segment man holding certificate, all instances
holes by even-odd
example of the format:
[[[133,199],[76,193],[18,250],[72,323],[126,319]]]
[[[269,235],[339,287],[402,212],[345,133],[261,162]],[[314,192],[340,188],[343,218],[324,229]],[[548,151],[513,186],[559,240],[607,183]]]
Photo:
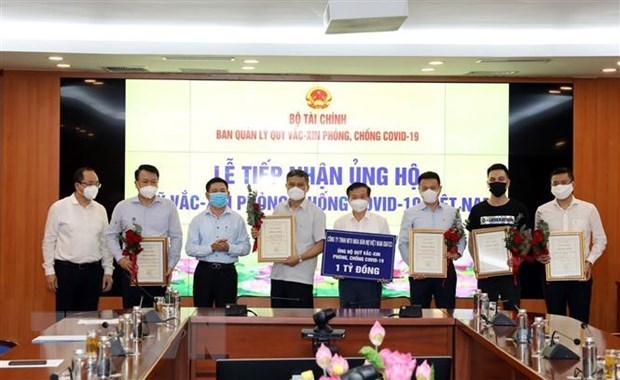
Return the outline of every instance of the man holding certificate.
[[[580,232],[579,239],[581,244],[573,245],[574,249],[562,250],[568,255],[578,260],[577,264],[585,265],[576,272],[585,274],[581,280],[555,280],[546,282],[544,288],[545,299],[548,313],[562,315],[566,315],[567,305],[569,310],[569,316],[589,324],[589,316],[592,286],[592,267],[596,260],[603,254],[607,241],[599,213],[593,204],[575,198],[573,194],[574,186],[574,176],[571,170],[563,167],[555,170],[551,173],[551,191],[555,199],[540,206],[536,214],[537,226],[539,220],[546,222],[552,236],[558,232]],[[553,251],[554,245],[549,244],[550,255],[542,255],[538,257],[539,261],[549,266],[561,260],[567,264],[561,266],[554,266],[552,272],[557,272],[557,276],[571,277],[571,257]],[[568,243],[571,236],[563,235]]]
[[[223,178],[215,177],[208,181],[206,185],[206,196],[209,201],[207,210],[193,218],[189,226],[188,237],[186,245],[186,251],[189,256],[196,257],[199,261],[194,274],[193,290],[194,306],[199,307],[225,307],[226,303],[236,303],[237,297],[238,278],[235,266],[239,256],[249,255],[250,249],[250,243],[244,219],[228,207],[227,202],[229,197],[228,184]]]
[[[352,212],[337,219],[334,224],[334,230],[382,234],[390,235],[389,227],[386,219],[378,215],[367,210],[371,191],[370,187],[364,183],[359,182],[355,182],[348,187],[346,191],[348,199]],[[339,278],[339,299],[341,308],[379,308],[381,303],[382,284],[378,281],[348,278]]]
[[[453,223],[462,224],[455,208],[439,202],[439,196],[441,192],[441,184],[439,174],[429,171],[419,175],[418,179],[419,189],[423,202],[407,209],[403,214],[398,241],[399,250],[404,261],[410,263],[410,270],[411,274],[409,278],[411,303],[420,305],[424,308],[429,308],[433,297],[437,308],[455,308],[456,274],[453,261],[460,257],[465,247],[466,241],[464,235],[458,242],[458,253],[445,252],[444,240],[444,232],[452,227]],[[439,269],[428,272],[441,272],[442,266],[448,261],[445,275],[431,277],[415,273],[416,269],[412,267],[411,263],[417,262],[422,268],[427,267],[422,261],[425,256],[429,263],[439,263]],[[419,240],[423,238],[428,240],[427,244],[420,244],[419,247],[429,247],[429,249],[412,249],[414,242],[410,240],[410,235]],[[418,260],[410,256],[410,251],[414,256],[419,254]],[[416,238],[415,230],[426,231],[418,234]]]
[[[314,275],[317,265],[317,257],[323,250],[325,236],[326,216],[321,209],[306,199],[306,194],[309,189],[309,178],[307,173],[302,170],[295,169],[286,174],[286,185],[288,200],[282,202],[274,208],[273,216],[293,216],[294,222],[293,236],[285,237],[285,240],[294,239],[294,253],[279,262],[274,262],[271,274],[271,308],[313,308],[313,291]],[[252,237],[256,239],[259,235],[258,229],[252,228]],[[261,239],[269,239],[269,236],[261,236]],[[283,238],[277,235],[279,239]]]
[[[142,306],[150,308],[153,304],[153,296],[163,296],[165,292],[165,285],[180,258],[180,254],[182,243],[182,231],[178,212],[174,203],[169,200],[157,196],[158,188],[159,172],[157,168],[151,165],[140,165],[134,174],[136,188],[138,192],[137,196],[123,200],[117,204],[113,211],[111,221],[106,234],[107,246],[121,267],[126,271],[122,277],[123,308],[130,308],[140,304],[143,297]],[[141,228],[142,239],[153,238],[163,238],[162,241],[169,241],[169,247],[160,247],[160,261],[165,251],[168,251],[167,262],[154,262],[148,264],[167,268],[160,270],[163,275],[159,280],[162,285],[154,286],[131,286],[133,281],[131,276],[132,266],[131,260],[123,255],[123,250],[119,240],[122,234],[129,230],[134,230]]]
[[[524,226],[531,229],[527,208],[521,203],[509,198],[506,194],[510,184],[508,167],[498,163],[490,166],[487,170],[487,184],[491,194],[490,198],[473,206],[469,215],[469,221],[466,227],[469,231],[489,229],[505,226],[514,226],[517,221],[517,228]],[[478,278],[478,288],[489,295],[489,300],[497,300],[501,296],[505,310],[515,310],[519,308],[521,288],[519,276],[512,274],[503,274]],[[501,252],[508,252],[505,248],[505,234],[501,233],[500,241],[486,240],[486,247],[499,246]],[[506,262],[498,260],[498,265],[506,266],[506,271],[510,272],[508,255],[506,253]],[[469,244],[469,251],[476,256],[473,240],[470,235]],[[521,252],[520,257],[527,255],[527,251]]]

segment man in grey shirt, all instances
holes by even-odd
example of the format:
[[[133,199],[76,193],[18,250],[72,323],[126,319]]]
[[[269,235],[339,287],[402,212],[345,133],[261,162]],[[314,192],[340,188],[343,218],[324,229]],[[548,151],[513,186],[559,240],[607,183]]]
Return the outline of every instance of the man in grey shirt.
[[[141,306],[149,307],[153,306],[153,297],[165,294],[165,286],[149,286],[139,287],[131,286],[131,261],[122,255],[122,246],[119,241],[121,234],[128,229],[134,229],[136,225],[142,226],[142,237],[169,237],[167,276],[169,282],[173,269],[179,261],[182,242],[182,231],[178,212],[175,205],[169,200],[157,196],[159,175],[158,169],[151,165],[140,165],[134,174],[136,188],[138,192],[137,196],[123,200],[116,205],[106,235],[106,239],[109,250],[114,256],[120,267],[127,272],[123,274],[121,286],[123,299],[123,307],[128,308],[140,304],[142,296],[144,299]]]

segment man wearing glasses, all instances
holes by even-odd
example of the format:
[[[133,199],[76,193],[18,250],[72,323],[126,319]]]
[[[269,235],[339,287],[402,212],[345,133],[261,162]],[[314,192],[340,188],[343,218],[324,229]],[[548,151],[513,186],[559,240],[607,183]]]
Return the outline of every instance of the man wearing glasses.
[[[112,286],[113,258],[106,247],[105,234],[108,224],[106,209],[94,200],[101,185],[94,170],[88,166],[75,170],[73,177],[75,190],[73,194],[55,202],[49,209],[42,245],[46,285],[49,290],[56,293],[56,310],[61,318],[71,312],[97,310],[100,293],[109,291]]]
[[[539,207],[536,213],[536,222],[542,220],[548,223],[550,232],[566,231],[583,232],[585,267],[585,277],[583,281],[560,281],[546,282],[544,288],[545,299],[548,313],[560,315],[565,315],[568,306],[569,316],[582,322],[589,323],[589,316],[592,286],[592,267],[595,262],[603,253],[606,247],[607,239],[598,210],[593,204],[576,198],[573,194],[574,186],[574,176],[571,170],[562,166],[551,173],[551,192],[555,198]],[[553,259],[548,255],[542,255],[537,258],[543,265],[548,263]]]

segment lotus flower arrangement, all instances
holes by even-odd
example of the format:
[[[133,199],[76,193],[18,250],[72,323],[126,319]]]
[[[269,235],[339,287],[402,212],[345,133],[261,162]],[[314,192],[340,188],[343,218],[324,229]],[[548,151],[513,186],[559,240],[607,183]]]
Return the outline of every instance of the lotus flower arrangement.
[[[402,353],[385,348],[379,351],[379,346],[382,344],[386,334],[384,329],[377,320],[369,332],[369,339],[374,347],[369,346],[365,346],[358,352],[367,359],[365,364],[371,364],[378,372],[382,374],[384,380],[411,380],[415,369],[415,380],[434,380],[434,372],[433,367],[428,364],[426,360],[416,368],[416,361],[410,353]],[[317,365],[323,370],[323,375],[318,380],[340,380],[341,377],[346,378],[349,371],[348,361],[337,354],[332,355],[329,348],[322,344],[315,355]],[[315,380],[312,371],[307,371],[301,374],[304,380]],[[354,367],[351,371],[356,371]]]

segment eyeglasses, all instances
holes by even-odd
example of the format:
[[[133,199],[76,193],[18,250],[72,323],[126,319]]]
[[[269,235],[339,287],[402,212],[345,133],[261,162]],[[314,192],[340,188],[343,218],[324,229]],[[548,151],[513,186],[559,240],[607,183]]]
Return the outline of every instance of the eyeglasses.
[[[92,186],[96,186],[98,189],[101,188],[102,184],[100,182],[94,183],[88,183],[80,182],[80,184],[84,187]]]

